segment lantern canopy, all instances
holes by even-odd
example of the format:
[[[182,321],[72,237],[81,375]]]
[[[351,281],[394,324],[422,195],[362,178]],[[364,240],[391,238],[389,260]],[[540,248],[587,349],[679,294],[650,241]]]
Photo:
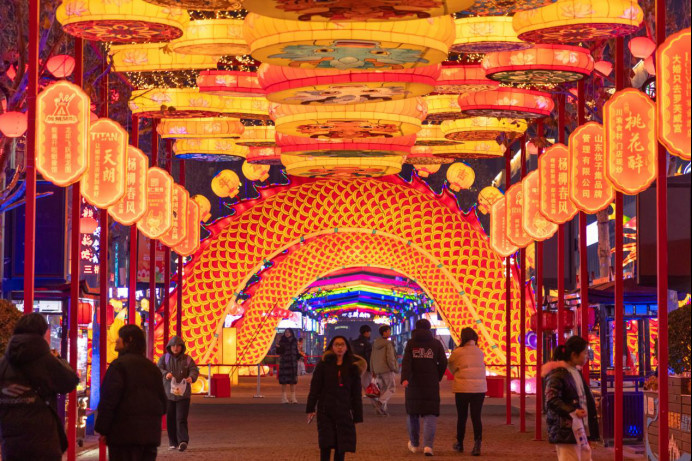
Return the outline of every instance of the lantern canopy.
[[[508,257],[519,249],[511,243],[507,238],[506,200],[503,196],[493,204],[490,209],[490,246],[496,253],[502,257]]]
[[[416,135],[415,145],[420,146],[441,146],[445,145],[456,144],[456,141],[446,138],[442,129],[442,125],[434,124],[424,124]]]
[[[578,210],[569,198],[569,150],[564,144],[558,143],[548,148],[538,159],[539,185],[540,189],[539,210],[544,217],[555,224],[561,224],[567,222],[575,216]]]
[[[184,240],[187,229],[187,210],[189,202],[189,194],[185,188],[178,184],[173,184],[172,199],[171,205],[172,211],[172,224],[170,229],[160,237],[161,242],[165,245],[172,248],[179,244]]]
[[[276,146],[271,147],[250,147],[246,159],[246,161],[251,164],[268,165],[281,165],[281,148]]]
[[[128,146],[126,161],[126,188],[125,193],[121,199],[108,209],[109,213],[114,220],[124,225],[130,226],[136,223],[145,213],[147,208],[146,185],[148,166],[148,159],[142,151],[132,146]]]
[[[533,45],[519,39],[513,27],[511,16],[481,16],[455,19],[456,37],[450,51],[457,53],[486,53],[491,52],[524,49],[529,48]]]
[[[524,248],[532,242],[531,236],[525,232],[523,224],[523,211],[524,193],[522,183],[520,182],[509,187],[505,194],[506,206],[505,205],[506,217],[506,226],[507,238],[511,243],[519,248]]]
[[[543,241],[551,237],[558,229],[558,225],[546,219],[540,212],[540,201],[539,172],[535,170],[531,172],[522,180],[521,185],[523,189],[522,216],[522,225],[526,234],[536,241]]]
[[[183,8],[190,10],[205,10],[209,11],[222,10],[240,10],[242,7],[242,2],[239,0],[145,0],[146,2],[162,6]]]
[[[162,138],[171,138],[175,139],[186,138],[237,138],[241,136],[245,129],[240,120],[234,118],[216,117],[203,117],[197,118],[161,119],[157,125],[157,131]]]
[[[208,70],[200,72],[197,78],[197,82],[200,92],[209,93],[225,96],[233,96],[260,97],[266,95],[259,83],[257,73],[253,72],[222,70]]]
[[[459,97],[459,105],[463,114],[471,116],[481,116],[503,118],[521,118],[526,119],[548,117],[555,106],[549,93],[508,87],[503,87],[495,90],[464,94]]]
[[[473,184],[475,180],[475,172],[471,167],[461,162],[451,164],[447,170],[446,176],[448,183],[448,187],[453,191],[458,192],[461,190],[469,189]]]
[[[570,172],[570,178],[569,197],[579,210],[589,213],[595,213],[608,207],[615,197],[614,190],[606,178],[605,165],[605,137],[603,126],[595,122],[589,122],[576,128],[569,138],[569,161],[568,168]]]
[[[220,97],[213,95],[200,93],[196,88],[163,88],[155,89],[133,90],[128,106],[133,114],[146,118],[174,118],[207,117],[217,115],[224,112],[226,102]]]
[[[176,157],[182,159],[191,159],[211,162],[232,161],[243,160],[247,155],[248,151],[247,147],[237,145],[232,139],[216,138],[191,138],[187,139],[178,139],[173,146],[173,150]]]
[[[286,168],[286,172],[290,175],[314,178],[348,178],[377,177],[400,173],[404,158],[403,156],[370,157],[307,157],[282,154],[282,162]]]
[[[235,143],[241,146],[270,147],[276,144],[275,136],[276,134],[276,128],[272,125],[256,125],[245,127],[242,136]]]
[[[27,112],[8,111],[0,114],[0,131],[5,136],[9,138],[16,138],[22,136],[26,132],[28,120],[27,119]]]
[[[294,156],[323,157],[379,157],[408,155],[415,140],[415,135],[395,137],[391,138],[339,139],[331,140],[327,139],[313,140],[305,137],[284,135],[280,133],[276,137],[277,143],[281,148],[282,153]]]
[[[144,215],[137,223],[137,227],[142,234],[151,239],[156,239],[160,237],[172,227],[172,195],[174,182],[172,177],[163,169],[156,167],[150,167],[147,173],[147,184],[146,188],[147,204],[147,209]]]
[[[128,140],[128,134],[118,123],[106,118],[102,118],[92,123],[89,129],[88,158],[88,167],[81,179],[81,194],[87,202],[97,207],[106,209],[117,202],[125,194],[126,184],[126,160]]]
[[[113,60],[113,69],[117,72],[158,72],[183,70],[216,69],[218,57],[198,55],[185,55],[173,52],[169,48],[169,44],[159,43],[145,43],[133,45],[115,45],[111,46],[109,53]]]
[[[249,53],[249,49],[243,35],[243,19],[224,18],[222,19],[210,19],[192,20],[187,23],[182,37],[171,42],[169,46],[174,52],[189,55],[223,56],[228,55],[245,55]]]
[[[194,253],[200,247],[200,222],[202,214],[199,206],[194,200],[190,200],[187,207],[188,211],[186,222],[187,226],[185,237],[181,243],[174,247],[174,251],[181,256],[188,256]]]
[[[46,68],[54,77],[59,78],[65,78],[71,75],[74,70],[75,66],[75,61],[73,57],[68,55],[57,55],[53,56],[46,61]]]
[[[459,105],[457,95],[445,94],[438,95],[425,96],[424,99],[427,106],[427,115],[426,120],[440,122],[438,121],[458,119],[462,116]]]
[[[441,67],[440,75],[435,85],[434,92],[441,94],[457,94],[480,91],[489,90],[499,87],[499,83],[485,77],[485,72],[479,64],[446,64]]]
[[[528,126],[525,120],[489,117],[471,117],[469,118],[444,121],[441,125],[442,132],[447,139],[457,141],[470,141],[495,140],[503,134],[507,135],[510,140],[524,133]]]
[[[411,153],[422,153],[424,152],[443,157],[463,159],[495,158],[504,156],[506,149],[504,145],[499,144],[495,141],[467,141],[454,144],[431,146],[414,146]]]

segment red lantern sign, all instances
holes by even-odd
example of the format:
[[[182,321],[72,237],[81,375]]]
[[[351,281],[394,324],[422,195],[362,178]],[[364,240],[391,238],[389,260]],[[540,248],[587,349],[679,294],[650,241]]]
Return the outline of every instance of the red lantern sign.
[[[146,185],[148,165],[148,159],[142,151],[132,146],[128,146],[126,161],[126,188],[125,193],[121,199],[109,208],[109,213],[117,222],[128,226],[132,225],[140,219],[145,213],[147,208],[146,193]]]
[[[506,201],[504,195],[492,205],[490,213],[490,245],[493,250],[502,257],[506,257],[516,252],[518,248],[511,243],[507,238],[507,224]]]
[[[558,143],[548,148],[538,159],[539,183],[540,191],[539,210],[542,215],[550,221],[557,224],[561,224],[568,221],[574,217],[578,210],[569,198],[569,174],[568,170],[569,152],[564,144]]]
[[[511,243],[520,248],[524,248],[532,242],[531,237],[525,232],[522,224],[523,220],[522,206],[524,198],[523,193],[522,184],[518,183],[511,186],[505,193],[506,204],[507,238]]]
[[[689,161],[691,157],[692,131],[692,97],[691,30],[688,28],[668,37],[656,53],[656,63],[658,67],[656,78],[658,137],[659,141],[673,154]]]
[[[655,104],[646,94],[631,88],[616,92],[604,106],[604,120],[606,163],[606,176],[616,190],[626,194],[635,195],[649,187],[657,175],[657,156]]]
[[[175,252],[182,256],[188,256],[194,253],[200,247],[200,209],[198,205],[193,199],[188,202],[187,218],[186,222],[187,228],[185,237],[180,244],[173,248]]]
[[[605,174],[605,155],[604,146],[605,138],[603,126],[595,122],[589,122],[578,127],[569,137],[569,162],[568,167],[570,172],[569,197],[578,209],[593,214],[607,207],[615,199],[615,194],[611,185],[607,180]]]
[[[116,203],[125,194],[125,181],[126,157],[128,138],[127,132],[116,122],[105,117],[94,122],[89,129],[88,160],[88,169],[81,179],[82,189],[82,195],[88,203],[101,208],[107,208]]]
[[[138,229],[147,237],[151,239],[156,239],[160,237],[172,227],[172,196],[173,178],[165,171],[157,167],[152,167],[148,169],[146,185],[147,210],[144,216],[137,223]]]
[[[172,248],[179,244],[184,240],[187,230],[187,211],[189,199],[189,194],[183,186],[174,183],[172,197],[172,226],[167,232],[160,237],[161,242],[168,247]]]
[[[540,212],[539,207],[540,195],[538,171],[531,171],[522,181],[523,192],[522,211],[522,223],[524,231],[535,241],[543,241],[551,237],[558,229],[558,225],[546,219]]]
[[[60,186],[67,186],[78,181],[87,168],[87,151],[90,105],[90,99],[78,86],[66,81],[59,81],[45,88],[37,97],[36,142],[36,167],[43,177]]]

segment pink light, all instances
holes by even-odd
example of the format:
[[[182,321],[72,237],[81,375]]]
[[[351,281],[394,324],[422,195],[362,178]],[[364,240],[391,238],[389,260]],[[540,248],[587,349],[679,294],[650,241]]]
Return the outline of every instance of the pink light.
[[[651,56],[654,52],[656,48],[656,44],[648,37],[640,36],[642,37],[636,37],[630,40],[628,44],[629,49],[632,55],[633,56],[640,59],[645,59]]]
[[[528,395],[534,395],[536,392],[536,387],[535,378],[531,377],[531,378],[527,377],[525,381],[525,393]],[[512,393],[519,394],[520,388],[520,379],[512,379],[510,385]]]

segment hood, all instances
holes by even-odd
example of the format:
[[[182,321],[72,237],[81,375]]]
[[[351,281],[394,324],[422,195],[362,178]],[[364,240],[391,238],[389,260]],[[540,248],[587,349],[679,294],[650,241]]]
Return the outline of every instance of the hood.
[[[184,354],[186,351],[186,346],[184,342],[181,337],[175,335],[170,338],[170,339],[166,347],[167,351],[172,354],[171,349],[171,347],[175,345],[179,345],[183,347],[182,348],[181,354]]]
[[[17,334],[12,336],[6,348],[5,355],[10,364],[20,366],[34,361],[47,354],[50,354],[50,348],[42,336],[35,334]]]
[[[381,350],[387,347],[387,346],[392,343],[387,339],[383,338],[379,338],[374,341],[373,348],[375,350]]]
[[[431,330],[423,329],[414,329],[411,336],[413,340],[421,341],[432,341],[434,338]]]
[[[562,361],[552,361],[546,363],[542,365],[541,370],[541,376],[544,377],[554,370],[560,368],[568,368],[568,364],[566,362]]]
[[[367,369],[367,363],[365,359],[357,355],[353,354],[353,363],[358,369],[361,376]],[[328,350],[324,352],[322,357],[322,361],[327,362],[331,362],[336,361],[336,355],[332,350]]]

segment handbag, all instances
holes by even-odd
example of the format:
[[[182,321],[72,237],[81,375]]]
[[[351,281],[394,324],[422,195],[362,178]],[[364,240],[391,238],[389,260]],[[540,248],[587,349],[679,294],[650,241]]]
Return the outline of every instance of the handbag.
[[[371,382],[367,387],[365,391],[365,393],[366,397],[371,398],[377,398],[379,397],[381,392],[380,391],[379,387],[375,381],[371,381]]]
[[[184,379],[179,382],[173,377],[171,380],[171,393],[172,395],[181,397],[184,396],[185,392],[187,388],[187,381]]]

